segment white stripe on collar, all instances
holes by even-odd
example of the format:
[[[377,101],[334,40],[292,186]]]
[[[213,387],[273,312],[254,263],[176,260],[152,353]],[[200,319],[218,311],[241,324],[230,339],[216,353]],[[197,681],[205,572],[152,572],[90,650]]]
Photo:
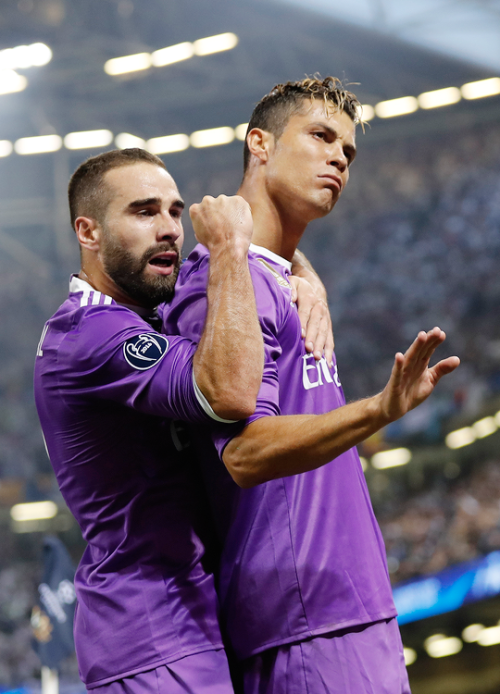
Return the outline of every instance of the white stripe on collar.
[[[91,292],[95,293],[91,304],[99,303],[98,296],[100,297],[101,293],[96,290],[86,281],[80,278],[76,275],[72,275],[70,279],[70,284],[69,289],[70,293],[83,292],[86,302],[82,305],[87,305]],[[156,312],[152,309],[140,306],[124,304],[125,303],[116,302],[117,304],[135,312],[142,317],[149,317]],[[104,305],[109,305],[113,299],[109,295],[105,295]]]
[[[290,262],[266,248],[254,244],[250,244],[250,250],[255,253],[262,256],[266,257],[271,260],[281,265],[290,271],[291,271],[292,267],[292,263]]]

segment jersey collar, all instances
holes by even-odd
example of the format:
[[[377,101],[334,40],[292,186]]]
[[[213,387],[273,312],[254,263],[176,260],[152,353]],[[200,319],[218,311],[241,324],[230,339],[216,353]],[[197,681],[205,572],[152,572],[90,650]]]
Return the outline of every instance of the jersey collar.
[[[92,292],[97,291],[86,281],[75,275],[71,275],[69,289],[70,293],[85,292],[83,291]],[[142,317],[150,317],[156,315],[156,309],[147,308],[139,306],[122,303],[115,301],[115,303],[128,309],[133,311]]]
[[[291,272],[292,267],[292,263],[287,260],[264,247],[258,246],[254,244],[250,244],[250,250],[256,254],[267,258],[282,266],[286,269]]]

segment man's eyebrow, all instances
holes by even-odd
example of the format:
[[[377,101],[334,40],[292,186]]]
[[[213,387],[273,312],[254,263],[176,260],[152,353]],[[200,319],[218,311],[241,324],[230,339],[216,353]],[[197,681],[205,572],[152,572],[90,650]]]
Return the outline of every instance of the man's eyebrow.
[[[128,209],[135,209],[141,207],[145,207],[153,205],[161,205],[161,198],[151,197],[153,198],[148,198],[134,201],[128,204]],[[183,200],[179,198],[174,201],[171,205],[171,207],[176,207],[181,209],[185,209],[185,204]]]
[[[338,135],[337,131],[332,127],[326,124],[321,122],[313,123],[313,127],[317,127],[321,128],[327,132],[327,133],[333,137],[337,137]],[[349,152],[352,161],[356,155],[357,149],[354,144],[346,144],[344,147],[345,150]]]

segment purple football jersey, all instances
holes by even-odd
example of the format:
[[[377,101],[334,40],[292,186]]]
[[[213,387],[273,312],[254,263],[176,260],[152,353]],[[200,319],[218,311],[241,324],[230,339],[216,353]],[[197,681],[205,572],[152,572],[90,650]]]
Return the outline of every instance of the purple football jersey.
[[[250,489],[240,489],[232,480],[217,456],[202,440],[198,428],[196,438],[207,487],[223,547],[218,587],[225,627],[237,656],[245,658],[271,647],[344,628],[388,618],[396,614],[387,569],[384,544],[372,508],[357,450],[353,448],[317,470],[268,482]],[[273,414],[321,414],[342,406],[345,402],[336,363],[330,369],[324,359],[317,363],[305,350],[296,306],[291,301],[291,289],[287,279],[291,264],[262,247],[252,246],[249,260],[266,348],[266,366],[256,412],[247,422]],[[164,331],[180,333],[196,341],[206,313],[207,251],[198,245],[182,268],[174,300],[164,318]],[[213,439],[220,454],[241,425],[211,425]]]
[[[206,517],[200,518],[199,491],[187,457],[173,445],[170,418],[202,422],[210,420],[210,407],[197,390],[193,377],[192,358],[197,346],[188,340],[159,334],[135,311],[120,305],[73,276],[69,297],[45,326],[36,357],[35,372],[35,399],[48,451],[64,499],[77,520],[88,545],[77,570],[75,584],[78,600],[74,629],[80,674],[88,689],[189,655],[222,647],[217,617],[217,601],[212,576],[202,568],[203,544],[196,532],[206,524]]]

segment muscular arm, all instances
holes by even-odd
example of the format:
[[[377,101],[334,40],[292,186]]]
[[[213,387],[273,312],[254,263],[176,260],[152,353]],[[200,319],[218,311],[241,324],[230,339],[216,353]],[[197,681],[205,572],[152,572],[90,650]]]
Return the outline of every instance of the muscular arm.
[[[210,250],[210,269],[207,290],[208,308],[205,326],[194,359],[194,373],[197,384],[217,415],[225,419],[244,419],[254,412],[258,392],[262,378],[264,358],[263,341],[258,319],[253,288],[248,266],[248,253],[253,227],[250,208],[242,198],[221,196],[216,199],[206,197],[200,205],[193,205],[190,211],[197,239]]]
[[[229,442],[223,453],[223,460],[234,480],[242,487],[250,487],[272,479],[301,473],[320,467],[367,438],[390,422],[396,420],[425,400],[430,394],[442,376],[454,370],[459,364],[458,357],[450,357],[429,368],[429,361],[435,349],[446,338],[443,332],[436,328],[428,333],[420,333],[405,355],[397,353],[391,377],[384,390],[371,398],[347,405],[322,415],[297,415],[277,417],[264,417],[253,422]]]

